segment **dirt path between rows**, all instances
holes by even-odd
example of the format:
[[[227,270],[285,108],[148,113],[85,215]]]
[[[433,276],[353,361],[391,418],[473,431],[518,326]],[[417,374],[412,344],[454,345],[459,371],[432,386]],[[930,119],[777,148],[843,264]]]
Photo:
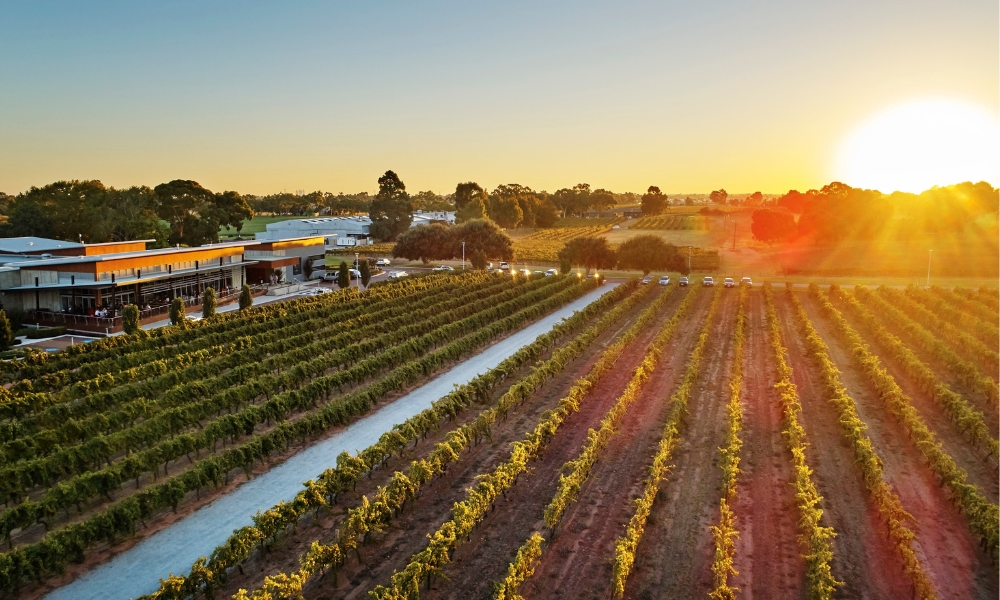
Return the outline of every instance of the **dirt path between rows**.
[[[717,523],[721,490],[721,473],[718,467],[719,450],[724,438],[732,346],[732,338],[736,307],[736,293],[727,294],[713,324],[710,338],[703,357],[695,392],[689,402],[685,428],[674,456],[674,464],[657,496],[638,547],[634,567],[626,585],[625,597],[641,599],[705,597],[712,586],[711,564],[715,550],[708,526]]]
[[[686,319],[688,326],[679,329],[661,356],[660,363],[623,419],[618,432],[595,465],[579,493],[578,500],[567,509],[554,535],[549,535],[550,543],[535,574],[522,587],[520,593],[526,598],[592,598],[596,600],[610,597],[612,578],[611,560],[616,539],[622,534],[634,511],[632,500],[641,495],[648,472],[648,466],[657,448],[667,416],[667,401],[678,385],[685,369],[687,359],[697,340],[700,324],[697,313]]]
[[[465,498],[467,488],[473,484],[477,475],[490,470],[509,456],[509,443],[520,439],[535,426],[543,411],[553,408],[577,379],[586,374],[598,354],[611,340],[606,338],[595,352],[590,353],[547,384],[541,394],[535,396],[532,407],[496,427],[493,443],[485,443],[466,451],[459,463],[450,466],[445,474],[424,487],[418,500],[393,521],[386,535],[378,537],[362,550],[366,557],[365,565],[352,560],[340,570],[342,575],[336,587],[329,576],[312,588],[311,598],[365,598],[367,591],[375,586],[388,584],[393,571],[403,569],[412,555],[426,546],[426,536],[450,518],[453,503]],[[507,506],[518,491],[534,480],[545,463],[544,457],[525,474],[507,495],[507,501],[498,501],[494,514],[487,518],[487,522]],[[481,531],[497,532],[487,525],[477,529],[470,542],[453,554],[453,563],[446,568],[449,577],[463,566],[462,549],[475,545]],[[549,446],[546,453],[562,441],[564,431],[581,416],[591,413],[599,402],[584,402],[581,411],[569,419]],[[619,364],[628,369],[639,360],[635,352],[626,352],[619,360]],[[452,586],[458,582],[435,581],[435,587]],[[678,298],[668,299],[666,311],[676,306]],[[644,305],[636,308],[629,322],[644,309]],[[652,332],[645,332],[636,341],[651,338]],[[590,398],[599,398],[600,390]],[[500,532],[512,529],[501,526]],[[521,540],[510,539],[519,546]]]
[[[776,373],[765,314],[763,292],[755,291],[750,294],[748,310],[749,332],[745,345],[744,372],[744,411],[740,470],[737,498],[733,508],[737,518],[736,525],[740,535],[736,545],[734,566],[738,573],[732,584],[740,589],[740,597],[746,600],[778,598],[804,598],[806,565],[797,541],[798,529],[798,509],[796,504],[792,458],[781,432],[784,424],[782,405],[773,386],[776,381]]]
[[[382,404],[338,431],[310,444],[281,464],[272,464],[268,471],[186,516],[180,517],[169,526],[148,536],[103,564],[50,594],[51,600],[81,600],[134,597],[156,591],[159,579],[169,572],[186,573],[197,558],[208,554],[231,535],[233,530],[252,523],[251,516],[259,510],[266,510],[281,500],[290,501],[301,488],[301,483],[316,476],[335,462],[335,457],[343,451],[354,451],[376,442],[381,434],[426,408],[460,384],[491,368],[574,312],[583,308],[609,290],[611,286],[606,286],[591,291],[493,344],[390,403]]]
[[[532,401],[510,412],[507,419],[496,424],[492,433],[493,439],[465,451],[460,461],[450,466],[446,473],[424,486],[418,499],[410,503],[394,522],[385,536],[377,536],[360,548],[366,563],[383,562],[395,552],[409,556],[427,542],[423,536],[449,517],[452,503],[464,494],[465,482],[484,468],[485,462],[494,465],[506,455],[510,442],[523,436],[524,431],[531,428],[542,412],[552,408],[572,382],[596,360],[596,356],[585,355],[570,362],[562,374],[548,381]],[[444,423],[436,433],[407,448],[402,457],[396,457],[361,481],[354,492],[342,495],[335,506],[316,521],[307,520],[265,555],[247,562],[244,574],[232,573],[220,597],[227,597],[241,588],[254,589],[261,585],[265,576],[296,568],[298,556],[306,551],[313,540],[329,543],[334,540],[336,528],[346,514],[347,509],[356,506],[362,496],[371,495],[379,485],[385,485],[396,470],[405,470],[412,461],[426,454],[458,425],[472,421],[487,403],[464,411],[457,420]],[[371,571],[367,564],[360,564],[352,554],[338,573],[336,584],[331,575],[311,581],[308,588],[322,598],[343,596],[362,583]],[[633,314],[615,324],[593,342],[592,348],[603,349],[634,321],[635,317],[651,300],[646,298]],[[512,385],[532,367],[528,366],[507,379]],[[491,401],[495,401],[510,385],[493,390]],[[547,351],[540,360],[547,359],[552,353]]]
[[[842,435],[837,409],[830,401],[818,368],[808,355],[804,340],[795,324],[793,308],[784,291],[776,291],[775,299],[783,340],[789,354],[789,362],[802,406],[800,422],[805,430],[807,443],[806,457],[813,474],[813,481],[822,498],[823,525],[833,527],[837,536],[833,541],[832,574],[845,584],[837,592],[838,598],[865,599],[911,598],[912,588],[903,571],[903,565],[891,543],[884,535],[885,528],[871,502],[859,469],[855,466],[853,450]]]
[[[986,425],[995,435],[1000,428],[1000,412],[994,404],[982,393],[971,389],[963,383],[959,379],[944,363],[916,344],[912,343],[909,336],[900,328],[886,319],[882,323],[890,332],[900,338],[921,360],[927,364],[937,377],[954,391],[962,396],[970,405],[984,413]],[[940,340],[961,355],[955,345],[939,335]],[[974,364],[980,366],[977,360],[969,360]],[[928,329],[932,333],[937,333],[932,330]]]
[[[569,460],[576,458],[586,441],[588,429],[598,427],[601,419],[613,405],[631,377],[634,367],[642,360],[648,344],[659,331],[662,323],[674,313],[685,294],[693,291],[678,290],[672,303],[660,312],[653,324],[632,342],[616,364],[616,368],[595,387],[583,403],[581,410],[568,418],[532,470],[529,477],[525,478],[508,493],[506,501],[498,503],[495,510],[473,534],[471,543],[462,546],[454,553],[454,563],[445,571],[451,579],[447,586],[440,584],[440,591],[428,594],[426,598],[490,598],[493,582],[503,577],[518,548],[533,531],[542,531],[546,538],[550,537],[542,519],[544,509],[555,493],[561,468]],[[707,310],[707,294],[697,301],[690,318],[683,320],[675,335],[683,336],[696,326],[694,321]],[[564,530],[556,532],[556,540]]]
[[[931,395],[920,388],[898,363],[880,348],[865,327],[840,303],[836,303],[837,307],[869,346],[870,351],[878,356],[883,366],[901,388],[911,399],[914,406],[927,425],[936,435],[944,449],[969,476],[968,483],[976,485],[989,501],[997,503],[1000,496],[1000,480],[995,462],[991,460],[985,448],[976,448],[961,432],[955,423],[939,404],[935,402]]]
[[[917,447],[904,432],[902,425],[892,418],[875,390],[836,335],[827,320],[821,316],[817,303],[803,293],[801,299],[812,322],[828,346],[831,358],[841,371],[841,378],[857,405],[859,417],[868,425],[868,433],[883,462],[885,480],[898,494],[905,509],[913,515],[917,537],[914,547],[940,598],[998,598],[997,572],[992,559],[984,552],[970,533],[965,519],[950,501],[945,490],[939,485],[930,469],[925,465]]]

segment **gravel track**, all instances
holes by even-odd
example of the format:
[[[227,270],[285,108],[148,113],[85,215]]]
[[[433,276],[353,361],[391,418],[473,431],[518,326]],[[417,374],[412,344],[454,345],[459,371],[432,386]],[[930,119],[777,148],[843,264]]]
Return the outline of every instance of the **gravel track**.
[[[204,507],[122,553],[115,558],[46,596],[52,600],[78,600],[130,598],[153,592],[167,573],[186,573],[194,561],[224,542],[235,529],[252,524],[251,516],[260,510],[266,510],[281,500],[290,501],[300,489],[302,482],[315,477],[334,462],[337,455],[344,451],[353,452],[371,445],[386,430],[429,407],[431,403],[451,391],[455,385],[460,385],[495,366],[569,315],[594,301],[615,285],[610,284],[589,293],[495,344],[399,399],[371,414],[356,421],[338,433],[315,444],[229,494]]]

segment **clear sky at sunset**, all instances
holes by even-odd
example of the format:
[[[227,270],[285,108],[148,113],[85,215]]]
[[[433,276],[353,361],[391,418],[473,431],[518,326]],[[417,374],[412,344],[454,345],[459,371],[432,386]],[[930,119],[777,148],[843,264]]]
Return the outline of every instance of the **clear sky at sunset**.
[[[393,168],[412,190],[452,191],[458,181],[474,180],[488,187],[513,182],[551,191],[581,182],[618,191],[641,191],[654,184],[669,192],[752,191],[778,192],[822,186],[837,176],[837,151],[855,128],[886,107],[921,98],[950,98],[973,105],[995,120],[1000,99],[1000,45],[998,1],[706,2],[218,2],[53,2],[0,2],[0,191],[13,193],[61,179],[99,179],[115,187],[191,178],[210,188],[261,194],[285,190],[374,191],[379,174]]]

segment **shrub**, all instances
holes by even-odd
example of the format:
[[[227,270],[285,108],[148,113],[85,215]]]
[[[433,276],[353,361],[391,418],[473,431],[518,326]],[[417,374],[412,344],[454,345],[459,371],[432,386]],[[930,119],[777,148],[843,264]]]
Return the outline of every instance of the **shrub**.
[[[252,293],[249,285],[245,284],[242,286],[241,293],[239,299],[239,306],[240,310],[244,310],[250,308],[254,302]]]
[[[217,302],[215,288],[209,287],[205,290],[202,305],[203,318],[208,319],[214,317],[216,314]]]
[[[129,303],[123,310],[122,315],[124,333],[131,335],[137,333],[140,328],[140,312],[137,306]]]
[[[172,325],[177,325],[182,323],[185,319],[185,307],[183,299],[176,296],[171,302],[169,313],[169,317]]]

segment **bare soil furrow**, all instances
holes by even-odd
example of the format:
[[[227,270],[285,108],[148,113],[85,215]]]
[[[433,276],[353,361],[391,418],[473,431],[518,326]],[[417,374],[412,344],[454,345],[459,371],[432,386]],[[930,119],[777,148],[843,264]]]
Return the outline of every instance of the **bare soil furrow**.
[[[815,301],[803,294],[802,300],[810,319],[828,346],[831,358],[841,371],[842,380],[857,405],[859,417],[868,425],[868,434],[883,462],[885,481],[896,491],[905,509],[913,515],[917,538],[914,547],[941,598],[997,598],[998,592],[997,572],[992,560],[980,547],[969,531],[966,521],[949,499],[947,493],[924,463],[918,448],[884,406],[877,392],[841,342],[828,322],[823,318]]]
[[[704,358],[698,388],[690,402],[690,413],[686,419],[686,429],[675,453],[675,466],[669,474],[653,506],[636,553],[635,565],[626,585],[625,598],[684,598],[705,596],[711,588],[711,566],[714,548],[709,528],[717,519],[722,475],[718,468],[719,450],[725,435],[725,407],[728,396],[728,379],[731,361],[732,329],[735,321],[736,297],[735,292],[720,308]],[[664,390],[666,398],[673,390]]]

